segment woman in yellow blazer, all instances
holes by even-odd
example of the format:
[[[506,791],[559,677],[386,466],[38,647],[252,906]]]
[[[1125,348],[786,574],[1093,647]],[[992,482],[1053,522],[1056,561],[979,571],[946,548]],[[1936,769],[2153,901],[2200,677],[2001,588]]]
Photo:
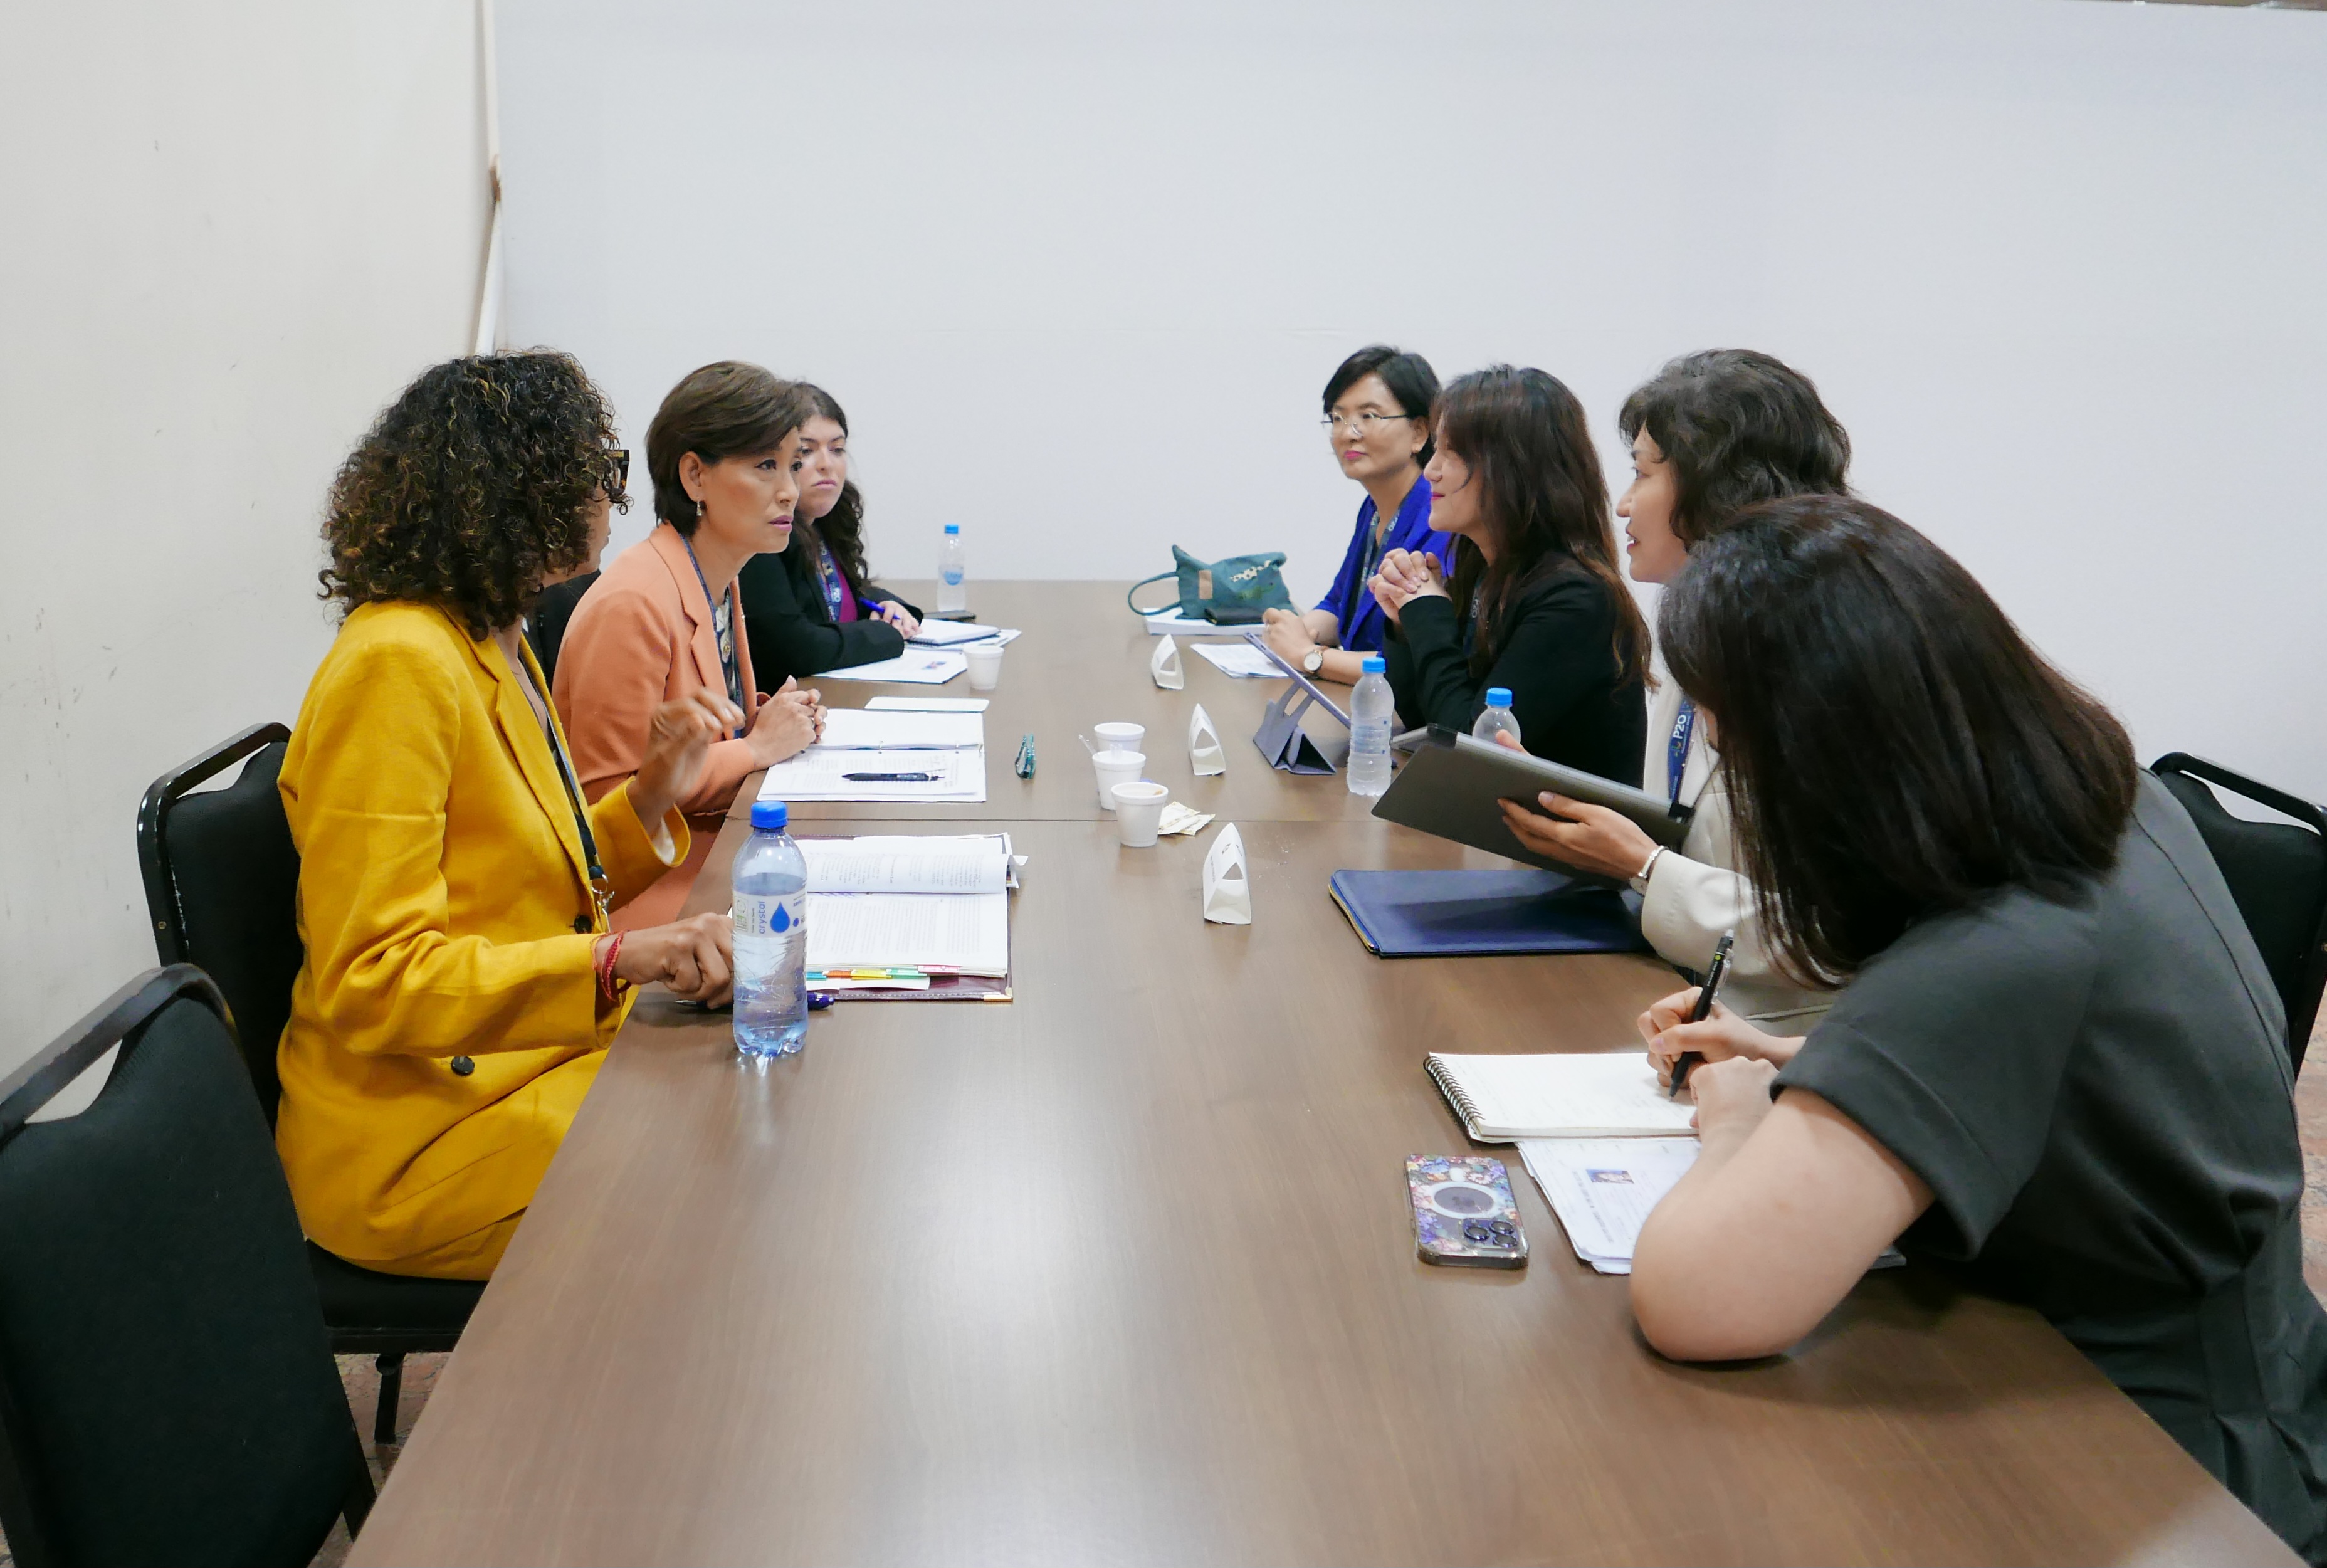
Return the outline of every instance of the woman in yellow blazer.
[[[711,736],[741,717],[716,692],[663,705],[634,778],[592,806],[582,801],[519,618],[547,580],[580,570],[603,544],[609,505],[627,502],[609,408],[577,365],[561,354],[526,353],[459,359],[427,371],[382,415],[336,478],[324,530],[332,558],[321,579],[347,618],[310,686],[281,770],[280,789],[300,859],[298,924],[305,952],[281,1045],[278,1146],[306,1234],[348,1261],[388,1273],[476,1279],[491,1274],[626,1013],[631,985],[661,980],[685,997],[724,998],[732,940],[726,918],[713,915],[618,938],[607,934],[606,899],[649,884],[686,854],[688,831],[675,802],[693,783]]]
[[[793,756],[818,738],[824,716],[817,696],[789,679],[773,697],[759,698],[736,581],[742,566],[756,554],[786,549],[793,526],[800,428],[813,407],[800,388],[754,365],[725,360],[691,372],[668,393],[648,431],[648,454],[659,523],[649,537],[620,555],[578,602],[565,630],[556,665],[555,699],[586,797],[594,799],[619,787],[640,768],[655,705],[705,686],[725,690],[748,716],[744,725],[713,743],[693,789],[678,802],[696,829],[695,848],[684,863],[615,913],[617,929],[666,921],[682,906],[741,782],[749,774]]]

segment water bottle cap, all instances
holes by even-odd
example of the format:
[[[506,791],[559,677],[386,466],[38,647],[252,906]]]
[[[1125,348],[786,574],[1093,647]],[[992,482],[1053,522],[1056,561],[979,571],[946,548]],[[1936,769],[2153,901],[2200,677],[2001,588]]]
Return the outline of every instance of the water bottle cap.
[[[1512,700],[1512,694],[1509,688],[1498,686],[1488,688],[1485,694],[1485,703],[1488,707],[1509,708]]]
[[[774,800],[757,800],[752,807],[751,823],[753,830],[782,830],[788,827],[788,807],[786,802]]]
[[[1380,674],[1386,672],[1386,659],[1381,654],[1367,654],[1361,658],[1361,674]]]
[[[948,535],[958,535],[959,531],[959,525],[955,523],[949,523],[944,526],[944,532]]]

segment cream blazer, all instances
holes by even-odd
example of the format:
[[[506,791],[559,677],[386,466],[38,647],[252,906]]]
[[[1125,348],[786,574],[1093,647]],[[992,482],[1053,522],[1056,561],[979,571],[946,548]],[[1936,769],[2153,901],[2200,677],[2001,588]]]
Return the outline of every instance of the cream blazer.
[[[1840,994],[1798,985],[1777,970],[1769,953],[1752,885],[1734,870],[1731,817],[1718,754],[1706,742],[1701,725],[1694,734],[1683,773],[1681,800],[1695,807],[1690,827],[1680,851],[1659,855],[1643,891],[1642,931],[1658,953],[1670,963],[1702,974],[1723,931],[1736,932],[1720,1000],[1771,1033],[1804,1033]],[[1680,708],[1679,685],[1666,674],[1652,695],[1642,788],[1660,795],[1668,785],[1667,746]]]

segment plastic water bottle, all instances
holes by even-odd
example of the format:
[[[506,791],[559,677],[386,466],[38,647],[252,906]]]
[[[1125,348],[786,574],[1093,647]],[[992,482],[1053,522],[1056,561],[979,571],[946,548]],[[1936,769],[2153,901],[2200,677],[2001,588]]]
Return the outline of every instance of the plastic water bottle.
[[[958,612],[967,610],[966,560],[958,524],[945,524],[939,566],[939,584],[938,590],[936,609],[939,613]]]
[[[805,982],[807,868],[803,854],[788,832],[788,807],[781,801],[756,801],[752,808],[752,836],[735,855],[732,873],[734,938],[734,1034],[739,1054],[761,1060],[798,1052],[805,1046],[808,1011]]]
[[[1390,787],[1392,770],[1390,745],[1395,725],[1394,699],[1384,672],[1387,664],[1381,655],[1366,655],[1361,661],[1361,677],[1354,689],[1351,701],[1351,743],[1345,768],[1348,789],[1356,796],[1379,797]]]
[[[1486,706],[1473,724],[1472,736],[1491,744],[1499,733],[1507,733],[1515,744],[1521,741],[1520,728],[1511,710],[1512,693],[1508,687],[1489,687],[1485,695]]]

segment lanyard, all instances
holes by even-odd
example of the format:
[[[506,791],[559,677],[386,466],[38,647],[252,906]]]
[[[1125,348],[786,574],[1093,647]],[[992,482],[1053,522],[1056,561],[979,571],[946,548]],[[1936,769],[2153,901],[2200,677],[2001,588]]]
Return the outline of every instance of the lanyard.
[[[1380,529],[1380,538],[1376,538],[1376,529],[1371,524],[1379,520],[1379,512],[1376,508],[1376,518],[1369,520],[1361,517],[1361,552],[1359,570],[1353,576],[1345,603],[1345,611],[1341,621],[1340,637],[1344,647],[1351,646],[1350,638],[1360,609],[1369,600],[1366,585],[1377,568],[1390,532],[1394,529],[1395,522]],[[1369,499],[1366,505],[1371,508],[1374,504]]]
[[[839,624],[842,599],[840,574],[828,548],[819,540],[818,544],[817,567],[820,584],[830,616],[835,624]]]
[[[1669,807],[1678,808],[1689,753],[1696,713],[1692,699],[1683,694],[1668,744],[1668,761]]]
[[[732,618],[726,645],[717,649],[727,695],[739,709],[745,706],[741,691],[741,680],[734,652]],[[715,643],[717,638],[715,621],[718,606],[709,592],[707,582],[689,540],[682,535],[682,543],[686,547],[704,590],[706,602],[715,619]],[[723,732],[722,739],[733,738],[729,733]]]
[[[601,862],[574,768],[554,724],[546,731],[575,817],[576,826],[584,849],[592,898],[596,912],[598,929],[606,929],[614,890]]]

